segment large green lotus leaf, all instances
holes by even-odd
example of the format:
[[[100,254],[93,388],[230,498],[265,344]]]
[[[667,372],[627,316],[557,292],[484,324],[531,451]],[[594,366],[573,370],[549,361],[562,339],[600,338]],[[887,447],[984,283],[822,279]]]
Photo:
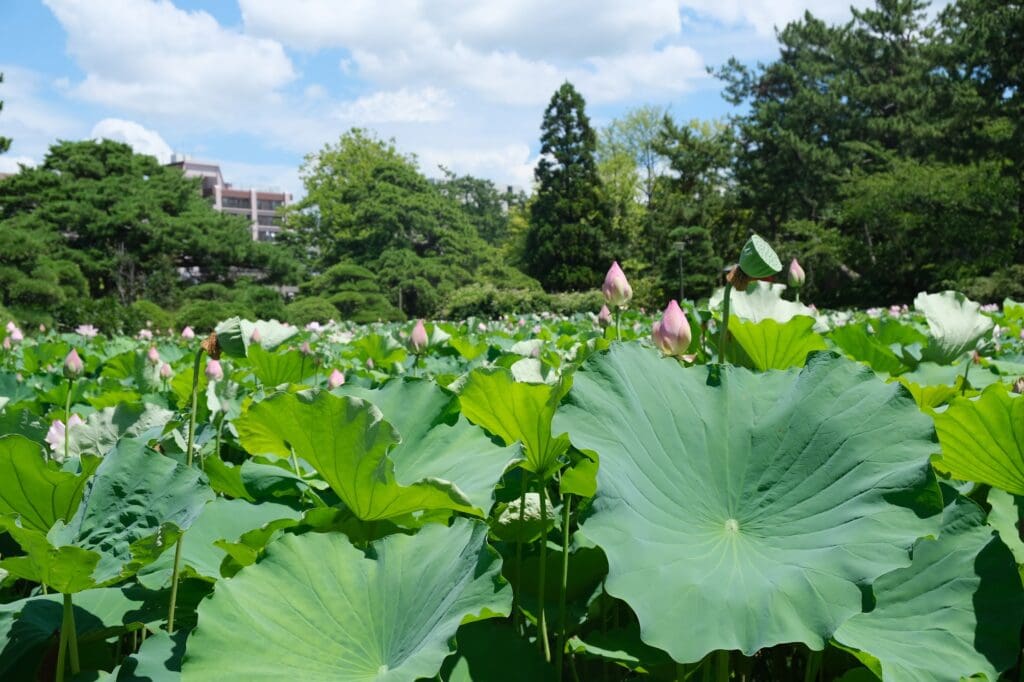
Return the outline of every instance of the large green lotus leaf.
[[[264,560],[217,584],[213,596],[199,607],[199,625],[190,638],[182,668],[184,682],[233,679],[258,680],[402,681],[433,677],[451,651],[448,643],[463,621],[508,615],[512,592],[500,579],[501,558],[486,545],[487,527],[481,522],[458,518],[452,527],[431,524],[412,536],[392,535],[373,543],[365,554],[351,544],[342,533],[287,535],[269,546]]]
[[[607,553],[609,565],[607,592],[629,603],[639,617],[644,641],[671,654],[679,662],[694,662],[712,650],[740,650],[747,654],[784,642],[802,642],[818,650],[840,623],[861,610],[861,585],[910,562],[908,551],[917,537],[937,531],[942,500],[928,460],[935,447],[932,425],[901,386],[882,383],[869,369],[829,353],[811,354],[803,371],[755,373],[730,366],[688,368],[631,344],[592,356],[576,373],[573,388],[555,418],[555,432],[568,431],[575,447],[599,454],[598,492],[582,531]]]
[[[45,461],[43,452],[39,445],[21,436],[9,435],[0,438],[0,515],[17,515],[23,527],[46,533],[57,520],[68,521],[79,505],[89,472],[79,475],[59,470]]]
[[[467,624],[459,628],[457,635],[458,654],[445,661],[440,678],[446,682],[552,682],[558,678],[552,665],[546,663],[535,645],[518,635],[511,623],[492,620],[485,620]]]
[[[388,455],[395,465],[395,480],[401,485],[411,485],[424,479],[437,479],[451,482],[465,498],[469,499],[480,515],[485,515],[492,505],[495,486],[507,467],[519,458],[518,448],[498,446],[479,428],[459,414],[456,398],[431,382],[420,380],[395,380],[376,390],[352,387],[351,394],[364,398],[378,407],[389,422],[399,430],[402,440]]]
[[[251,345],[248,350],[248,359],[252,366],[254,373],[263,385],[267,387],[274,387],[284,384],[299,383],[308,375],[312,373],[313,368],[312,361],[298,350],[270,352],[257,345]]]
[[[880,577],[874,584],[875,609],[855,615],[840,626],[834,637],[842,646],[868,654],[867,662],[880,667],[883,680],[926,682],[963,679],[982,672],[989,680],[998,680],[998,673],[1014,665],[1019,649],[1018,637],[1024,617],[1024,591],[1011,553],[985,523],[985,512],[967,498],[956,499],[945,510],[942,529],[937,539],[923,538],[914,547],[912,564]]]
[[[237,358],[246,357],[249,349],[253,342],[252,338],[254,332],[258,331],[258,345],[265,349],[272,350],[278,347],[285,341],[298,333],[298,328],[283,324],[276,320],[251,322],[237,317],[233,317],[220,323],[215,329],[218,344],[222,352],[228,356]]]
[[[116,679],[120,682],[179,682],[181,678],[180,672],[188,631],[184,629],[179,629],[172,635],[162,630],[150,635],[139,648],[138,652],[125,658]]]
[[[977,399],[957,397],[952,400],[948,409],[935,415],[935,425],[943,451],[934,463],[938,468],[948,472],[955,478],[993,485],[1016,495],[1024,495],[1024,399],[1008,392],[1006,385],[994,384],[985,389]]]
[[[926,358],[940,363],[952,363],[966,352],[975,348],[977,341],[990,332],[994,324],[992,319],[980,312],[980,304],[969,300],[961,292],[945,291],[937,294],[920,293],[914,300],[915,309],[923,313],[927,321],[931,338],[925,353]]]
[[[734,316],[755,323],[770,319],[782,323],[787,322],[794,317],[799,316],[815,317],[814,311],[803,304],[781,298],[787,286],[761,281],[754,281],[744,290],[733,290],[730,295],[730,317]],[[709,308],[715,310],[721,308],[724,297],[724,289],[718,289],[709,300]]]
[[[241,444],[252,454],[289,458],[292,451],[315,468],[349,508],[364,521],[394,517],[420,510],[446,508],[474,512],[474,505],[449,482],[433,479],[426,479],[407,486],[400,485],[395,479],[395,465],[387,454],[401,440],[398,432],[383,419],[379,409],[362,399],[348,396],[340,397],[321,391],[306,391],[298,393],[279,393],[251,406],[235,423]]]
[[[532,384],[517,382],[510,370],[503,368],[476,369],[466,377],[458,388],[461,411],[471,421],[499,437],[508,445],[518,442],[522,442],[526,458],[522,467],[543,477],[551,476],[559,467],[559,458],[568,448],[568,438],[554,436],[551,429],[551,421],[555,410],[565,391],[564,385]]]
[[[351,348],[357,352],[357,356],[363,361],[372,360],[376,368],[386,371],[393,365],[402,364],[409,355],[404,347],[396,340],[390,336],[385,336],[378,334],[369,334],[355,340],[350,344]]]
[[[770,319],[754,322],[731,316],[729,323],[730,334],[736,342],[730,349],[731,359],[738,364],[762,371],[770,369],[785,369],[803,366],[809,352],[826,349],[825,339],[813,331],[815,319],[804,316],[795,316],[783,323]]]
[[[299,520],[303,514],[285,505],[272,503],[252,504],[242,500],[228,500],[219,498],[206,505],[191,526],[182,546],[181,569],[184,575],[215,581],[221,577],[220,567],[227,553],[215,544],[221,540],[235,542],[245,533],[281,519]],[[157,589],[169,586],[173,568],[173,552],[165,552],[155,561],[142,569],[138,574],[139,582],[149,589]]]
[[[956,365],[942,365],[932,362],[921,362],[914,370],[900,375],[901,382],[917,384],[922,387],[939,386],[951,386],[959,389],[962,385],[962,379],[966,363],[960,363]],[[968,373],[968,384],[975,389],[981,389],[1000,381],[1000,375],[988,367],[972,365]]]
[[[188,528],[206,502],[213,497],[212,491],[202,482],[199,472],[151,451],[136,441],[125,440],[106,456],[88,483],[75,515],[66,523],[59,519],[45,536],[38,532],[8,524],[8,530],[27,555],[5,559],[0,566],[21,577],[43,582],[60,591],[73,592],[114,582],[134,572],[154,559],[175,541],[180,531]]]
[[[988,523],[997,533],[1010,550],[1018,564],[1024,565],[1024,497],[1012,495],[999,489],[991,489],[988,494],[987,500],[991,507],[988,517]]]
[[[838,326],[830,332],[829,337],[842,351],[854,359],[866,364],[875,371],[891,375],[896,375],[908,369],[900,357],[879,336],[870,329],[867,322]]]
[[[1006,298],[1002,304],[1003,312],[1007,319],[1012,320],[1024,320],[1024,303],[1015,301],[1010,298]]]
[[[71,430],[68,437],[69,443],[69,455],[75,458],[84,454],[104,455],[122,439],[139,437],[151,431],[157,435],[174,416],[174,412],[152,404],[123,404],[116,407],[111,407],[95,412],[87,417],[84,424]]]

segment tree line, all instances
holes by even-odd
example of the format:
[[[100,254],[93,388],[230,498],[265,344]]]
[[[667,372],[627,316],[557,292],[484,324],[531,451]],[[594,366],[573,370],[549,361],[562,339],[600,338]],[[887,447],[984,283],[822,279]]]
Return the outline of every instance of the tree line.
[[[1024,92],[1024,4],[1002,0],[958,0],[931,17],[923,0],[880,0],[842,24],[829,24],[808,13],[778,31],[779,56],[754,66],[732,60],[713,71],[738,113],[722,121],[688,120],[660,107],[642,106],[598,129],[591,124],[582,95],[567,81],[553,95],[542,116],[539,159],[530,195],[445,169],[440,179],[427,179],[412,156],[368,130],[354,129],[307,157],[300,170],[306,196],[285,211],[281,239],[273,245],[252,243],[244,219],[216,213],[182,174],[111,141],[58,142],[40,165],[0,182],[0,305],[21,318],[68,325],[110,314],[109,326],[129,326],[144,317],[172,321],[237,313],[302,319],[375,319],[587,309],[610,261],[620,260],[634,285],[636,305],[659,306],[669,297],[705,298],[719,285],[726,262],[752,231],[766,236],[783,256],[799,258],[807,273],[805,297],[822,305],[871,305],[910,301],[918,291],[956,288],[984,301],[1024,296]],[[289,304],[277,293],[281,284],[296,285],[299,294]]]

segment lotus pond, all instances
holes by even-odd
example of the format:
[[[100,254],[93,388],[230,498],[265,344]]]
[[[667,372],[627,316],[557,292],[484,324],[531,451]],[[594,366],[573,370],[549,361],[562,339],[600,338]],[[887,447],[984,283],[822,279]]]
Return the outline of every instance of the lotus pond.
[[[289,327],[275,322],[226,320],[211,337],[145,329],[137,338],[7,329],[0,374],[0,680],[510,680],[1019,680],[1022,672],[1024,480],[1023,305],[1010,301],[988,310],[952,292],[919,296],[908,309],[821,313],[792,300],[783,286],[757,282],[732,295],[726,349],[718,348],[721,303],[682,307],[693,333],[685,353],[667,358],[651,339],[651,317],[629,310],[608,327],[592,316],[559,319],[548,315],[427,324],[425,342],[410,343],[411,325]]]

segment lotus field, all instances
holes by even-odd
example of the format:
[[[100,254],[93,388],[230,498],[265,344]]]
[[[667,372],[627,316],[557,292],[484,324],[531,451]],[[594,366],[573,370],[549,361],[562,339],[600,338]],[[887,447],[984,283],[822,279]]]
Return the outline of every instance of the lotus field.
[[[907,308],[823,313],[798,301],[799,267],[790,269],[790,287],[761,280],[782,268],[766,244],[754,240],[722,292],[700,307],[673,302],[653,317],[629,307],[629,282],[615,265],[603,289],[610,306],[599,316],[513,316],[494,321],[291,327],[272,321],[226,320],[210,335],[145,329],[135,338],[6,328],[0,371],[0,680],[516,680],[1020,680],[1024,495],[1024,305],[1008,300],[998,309],[983,308],[954,292],[920,294]]]

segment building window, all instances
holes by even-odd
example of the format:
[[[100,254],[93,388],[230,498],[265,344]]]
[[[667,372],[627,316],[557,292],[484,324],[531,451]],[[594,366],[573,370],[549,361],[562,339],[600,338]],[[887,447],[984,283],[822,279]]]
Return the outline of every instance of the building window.
[[[222,198],[222,206],[225,208],[251,209],[251,200],[248,198],[242,198],[226,196]]]
[[[276,232],[272,230],[260,229],[258,232],[258,237],[259,241],[273,241],[275,238]]]
[[[280,216],[263,214],[258,214],[257,221],[259,225],[267,225],[278,226],[282,225]]]
[[[282,206],[284,202],[280,200],[276,200],[258,199],[257,204],[258,210],[275,210],[281,206]]]

